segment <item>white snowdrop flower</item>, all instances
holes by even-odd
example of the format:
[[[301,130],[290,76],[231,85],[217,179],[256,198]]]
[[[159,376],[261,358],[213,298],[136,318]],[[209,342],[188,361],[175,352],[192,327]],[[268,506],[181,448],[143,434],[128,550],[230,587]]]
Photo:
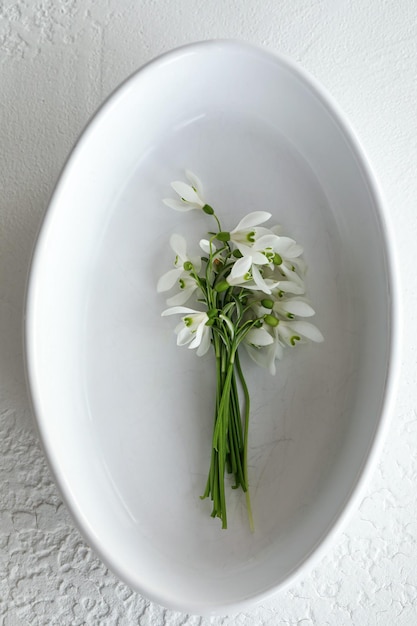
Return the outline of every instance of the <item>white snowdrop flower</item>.
[[[303,321],[280,321],[278,325],[274,330],[278,339],[289,346],[294,346],[298,343],[304,343],[307,341],[311,341],[319,343],[324,340],[322,333],[318,329],[318,328],[311,323]]]
[[[166,205],[178,211],[186,212],[195,209],[203,209],[207,204],[203,198],[202,191],[202,185],[200,180],[194,173],[187,169],[185,173],[189,183],[186,183],[182,181],[175,181],[170,184],[173,190],[178,194],[179,198],[169,198],[162,200]]]
[[[207,324],[209,318],[207,313],[195,310],[187,307],[179,306],[175,306],[162,312],[161,316],[166,316],[178,314],[185,314],[182,318],[181,323],[176,327],[175,331],[177,335],[177,345],[180,346],[188,345],[189,349],[196,349],[197,356],[202,356],[209,350],[211,342],[211,329]]]
[[[199,271],[201,266],[201,259],[191,259],[187,253],[187,247],[185,238],[182,236],[174,233],[170,238],[170,245],[176,255],[174,263],[175,268],[170,270],[161,276],[157,284],[157,291],[162,292],[170,290],[179,280],[185,276],[189,276],[191,270]]]
[[[178,280],[178,284],[180,291],[175,294],[166,300],[168,306],[172,306],[181,305],[185,304],[195,292],[198,288],[196,280],[190,276],[182,275]]]

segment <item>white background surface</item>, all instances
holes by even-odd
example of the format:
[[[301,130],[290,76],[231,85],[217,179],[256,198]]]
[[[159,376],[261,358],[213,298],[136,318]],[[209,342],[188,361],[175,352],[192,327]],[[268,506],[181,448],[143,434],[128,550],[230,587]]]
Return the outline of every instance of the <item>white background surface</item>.
[[[415,385],[417,282],[415,270],[417,173],[417,7],[414,0],[385,1],[303,0],[220,2],[212,0],[140,1],[46,0],[42,1],[6,0],[0,3],[0,256],[1,391],[0,403],[0,616],[6,626],[25,624],[181,625],[232,624],[243,625],[413,625],[417,623],[417,452],[417,389]],[[126,76],[159,53],[187,42],[216,37],[240,38],[287,54],[308,69],[334,96],[358,132],[385,192],[397,247],[403,289],[404,327],[403,367],[396,406],[380,462],[358,511],[322,562],[290,588],[251,611],[233,618],[198,618],[167,611],[136,595],[106,570],[77,533],[53,483],[35,434],[25,389],[21,337],[22,315],[26,276],[35,237],[59,171],[75,139],[97,106]]]

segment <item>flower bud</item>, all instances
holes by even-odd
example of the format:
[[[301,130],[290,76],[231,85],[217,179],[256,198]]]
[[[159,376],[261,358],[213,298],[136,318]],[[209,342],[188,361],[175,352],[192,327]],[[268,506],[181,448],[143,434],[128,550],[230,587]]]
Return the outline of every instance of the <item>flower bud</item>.
[[[203,212],[205,212],[207,214],[212,215],[214,214],[214,210],[213,209],[210,205],[206,204],[202,207]]]
[[[270,299],[264,299],[261,301],[261,305],[265,308],[267,309],[271,309],[273,308],[274,302]]]
[[[265,323],[272,327],[276,327],[279,323],[279,321],[275,316],[268,314],[264,316],[264,319]]]
[[[221,293],[227,290],[230,286],[227,282],[228,281],[223,280],[216,284],[214,288],[217,291],[215,292]]]

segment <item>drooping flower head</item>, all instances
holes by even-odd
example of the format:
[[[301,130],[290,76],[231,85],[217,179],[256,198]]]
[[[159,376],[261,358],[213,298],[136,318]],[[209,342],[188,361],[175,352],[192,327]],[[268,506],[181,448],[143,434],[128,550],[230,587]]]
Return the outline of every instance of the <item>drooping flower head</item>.
[[[211,342],[211,331],[210,327],[206,325],[209,320],[207,313],[194,310],[190,308],[181,306],[175,306],[162,312],[162,316],[168,316],[178,314],[185,314],[180,323],[175,329],[177,336],[177,345],[180,346],[188,345],[189,349],[196,349],[197,356],[202,356],[209,350]]]
[[[178,194],[179,198],[169,198],[162,200],[166,205],[175,210],[184,212],[196,209],[202,209],[206,204],[203,198],[202,185],[200,180],[194,173],[187,169],[185,173],[189,182],[177,181],[172,182],[171,186],[176,193]]]
[[[180,289],[179,293],[167,300],[167,304],[171,306],[184,304],[196,290],[198,285],[195,279],[191,274],[192,272],[197,273],[200,271],[201,263],[201,258],[191,258],[187,252],[187,246],[185,238],[177,234],[173,234],[170,238],[170,245],[175,254],[174,268],[165,273],[159,280],[157,284],[157,291],[162,292],[169,291],[177,284]]]

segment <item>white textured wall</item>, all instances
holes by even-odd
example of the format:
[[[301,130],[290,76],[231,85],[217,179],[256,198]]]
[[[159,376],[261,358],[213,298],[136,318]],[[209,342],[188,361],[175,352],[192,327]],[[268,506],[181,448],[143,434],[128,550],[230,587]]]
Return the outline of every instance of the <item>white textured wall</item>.
[[[84,624],[193,626],[211,624],[262,625],[379,625],[414,626],[417,622],[417,323],[417,275],[416,270],[417,212],[417,6],[414,0],[102,0],[0,0],[0,332],[0,616],[5,626],[28,624],[71,626]],[[264,605],[233,619],[201,619],[166,611],[132,592],[105,568],[78,535],[54,485],[34,432],[24,384],[21,337],[22,311],[26,274],[35,236],[59,170],[75,138],[97,106],[118,83],[147,60],[182,43],[216,37],[241,38],[290,55],[318,78],[337,100],[358,131],[384,187],[394,225],[404,291],[405,331],[402,375],[396,409],[380,463],[358,512],[317,569]]]

